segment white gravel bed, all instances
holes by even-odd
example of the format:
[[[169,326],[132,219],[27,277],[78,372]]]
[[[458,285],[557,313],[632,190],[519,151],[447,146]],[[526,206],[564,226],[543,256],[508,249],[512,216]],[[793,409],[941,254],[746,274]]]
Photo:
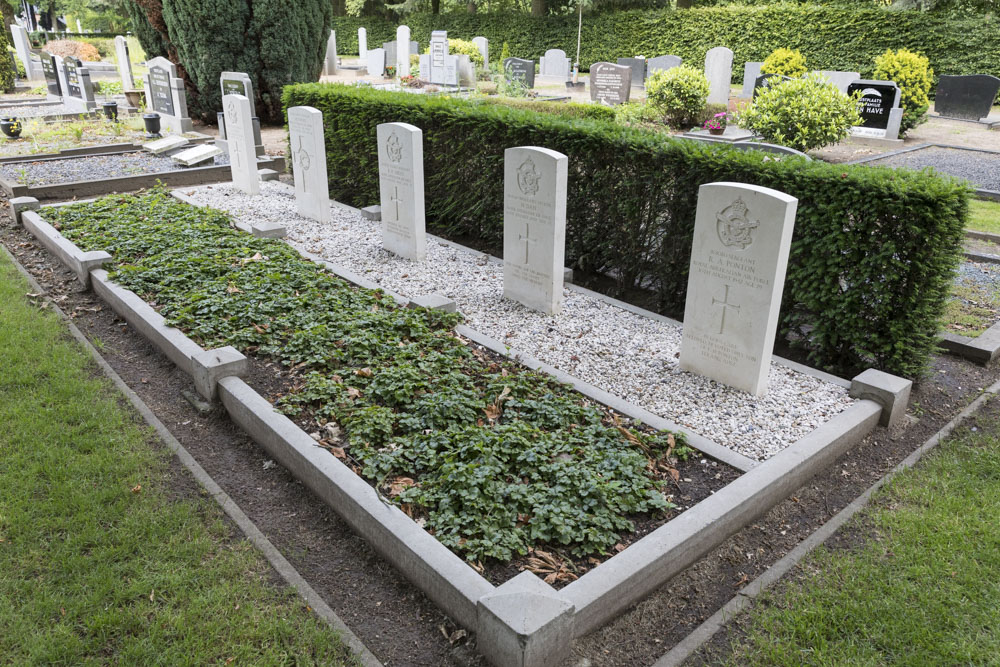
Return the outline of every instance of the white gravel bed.
[[[333,205],[333,224],[324,225],[296,215],[293,187],[279,182],[261,182],[263,196],[253,198],[225,184],[183,190],[199,202],[230,212],[243,221],[270,221],[286,225],[292,246],[311,252],[387,288],[410,298],[436,292],[454,299],[469,326],[602,389],[694,431],[755,460],[765,460],[855,403],[845,388],[771,363],[768,395],[760,399],[677,368],[681,338],[681,327],[635,314],[591,296],[566,289],[563,312],[557,316],[543,315],[502,297],[502,265],[473,250],[458,249],[428,238],[427,261],[421,264],[398,258],[382,249],[380,224],[363,219],[359,214]]]

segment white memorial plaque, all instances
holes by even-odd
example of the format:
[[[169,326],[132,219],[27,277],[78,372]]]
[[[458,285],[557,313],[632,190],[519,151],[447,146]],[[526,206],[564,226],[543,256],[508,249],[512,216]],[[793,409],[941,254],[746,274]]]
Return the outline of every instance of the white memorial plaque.
[[[380,197],[384,249],[414,262],[426,259],[426,245],[422,137],[422,131],[413,125],[402,123],[385,123],[377,126]]]
[[[244,95],[223,95],[223,106],[233,183],[236,188],[248,194],[255,195],[260,193],[258,170],[250,103]]]
[[[679,367],[757,396],[766,394],[768,377],[798,200],[782,192],[758,186],[734,183],[711,183],[700,186],[685,309]]]
[[[323,121],[323,114],[317,109],[305,105],[288,108],[288,119],[292,167],[294,177],[297,211],[302,216],[322,222],[329,222],[331,218]]]
[[[141,148],[153,154],[159,154],[167,152],[171,150],[185,146],[189,144],[189,140],[180,136],[171,135],[143,144]]]
[[[548,149],[536,147],[516,147],[505,150],[504,183],[504,297],[515,300],[533,309],[549,314],[558,314],[562,308],[568,159],[565,155]]]
[[[187,166],[191,166],[214,159],[216,156],[224,154],[224,151],[219,147],[209,144],[201,144],[177,153],[171,156],[172,160],[180,164]]]

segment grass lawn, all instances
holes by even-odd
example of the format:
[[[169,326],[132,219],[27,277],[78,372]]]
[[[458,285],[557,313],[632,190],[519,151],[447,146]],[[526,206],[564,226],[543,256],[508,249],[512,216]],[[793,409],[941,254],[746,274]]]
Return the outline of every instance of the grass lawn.
[[[970,214],[967,228],[971,230],[987,232],[995,234],[1000,234],[1000,202],[973,199],[970,203]]]
[[[127,410],[111,384],[99,375],[88,354],[67,335],[59,318],[30,304],[25,295],[31,289],[0,251],[0,654],[3,664],[260,665],[354,664],[337,635],[314,616],[291,590],[270,583],[268,563],[224,521],[222,511],[208,497],[174,498],[167,451],[151,447],[153,434]]]
[[[730,658],[733,664],[802,665],[946,665],[996,664],[1000,649],[1000,421],[995,404],[989,418],[981,419],[977,431],[967,431],[948,440],[914,469],[901,474],[879,494],[874,505],[865,512],[872,536],[851,552],[819,551],[804,564],[805,575],[755,609],[747,622],[749,636]]]

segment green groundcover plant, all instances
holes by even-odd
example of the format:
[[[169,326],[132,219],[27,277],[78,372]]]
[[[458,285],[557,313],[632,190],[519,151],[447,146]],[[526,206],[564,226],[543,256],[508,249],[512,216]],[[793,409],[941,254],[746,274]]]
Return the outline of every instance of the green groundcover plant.
[[[426,526],[442,543],[472,560],[491,557],[506,561],[538,545],[553,545],[577,556],[606,551],[634,526],[628,517],[671,508],[656,469],[688,451],[678,437],[668,433],[650,434],[623,424],[573,391],[546,376],[486,355],[454,334],[459,315],[400,307],[383,292],[356,288],[302,258],[287,244],[236,232],[224,213],[181,203],[161,189],[140,195],[107,197],[93,203],[46,210],[45,217],[82,248],[108,250],[116,260],[112,278],[154,304],[167,319],[205,347],[228,345],[277,360],[304,373],[300,384],[279,402],[287,413],[315,419],[321,427],[336,420],[346,430],[347,448],[330,448]]]

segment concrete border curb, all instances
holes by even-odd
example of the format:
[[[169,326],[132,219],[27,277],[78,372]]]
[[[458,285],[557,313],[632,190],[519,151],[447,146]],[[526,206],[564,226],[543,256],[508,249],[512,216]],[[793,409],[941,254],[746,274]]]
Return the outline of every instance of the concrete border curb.
[[[365,667],[382,667],[382,664],[308,583],[294,567],[256,526],[230,497],[210,476],[141,399],[103,358],[85,336],[56,304],[50,304],[51,309],[59,316],[72,335],[87,351],[104,374],[127,399],[147,423],[153,428],[164,443],[190,472],[200,486],[206,490],[255,547],[259,550],[288,585],[293,587],[318,616],[342,635],[343,640],[358,656]],[[43,289],[33,277],[1,243],[0,249],[37,293],[43,293]]]
[[[938,343],[938,347],[950,353],[970,360],[981,365],[986,365],[1000,357],[1000,322],[998,322],[977,337],[973,338],[947,332],[943,333]]]
[[[28,154],[0,157],[0,164],[5,164],[13,162],[40,161],[72,158],[93,155],[102,155],[112,153],[132,152],[141,149],[142,143],[123,142],[125,143],[105,144],[63,149],[55,153]],[[208,142],[213,139],[211,135],[195,132],[189,133],[198,136],[188,137],[190,146]]]
[[[20,215],[22,224],[31,234],[37,238],[44,247],[75,273],[80,282],[89,288],[91,279],[91,270],[99,268],[111,260],[111,255],[105,252],[84,252],[64,237],[53,227],[41,218],[36,210],[22,210]]]
[[[741,590],[726,604],[655,662],[653,667],[678,667],[713,637],[727,622],[752,603],[755,598],[779,581],[817,547],[822,544],[859,512],[869,504],[873,495],[899,473],[915,466],[924,455],[932,450],[988,401],[1000,393],[1000,380],[989,388],[955,417],[903,460],[804,540],[798,544],[787,554]]]

